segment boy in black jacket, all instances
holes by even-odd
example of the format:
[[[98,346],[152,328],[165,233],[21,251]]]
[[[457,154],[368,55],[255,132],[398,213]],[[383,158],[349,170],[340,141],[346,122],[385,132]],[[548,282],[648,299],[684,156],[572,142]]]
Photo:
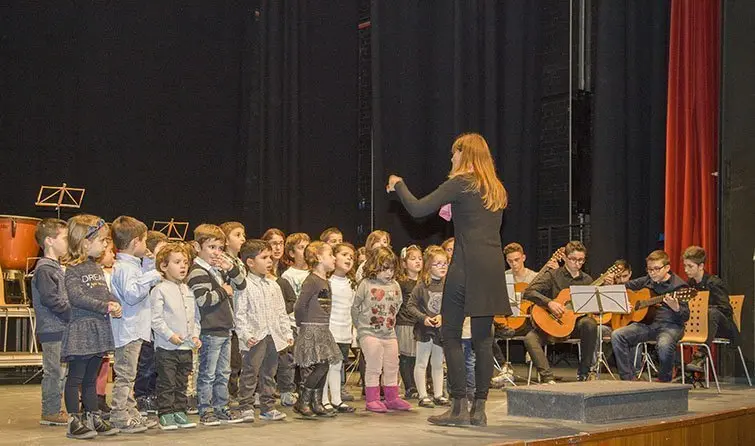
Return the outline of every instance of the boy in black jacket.
[[[67,424],[67,415],[61,411],[62,386],[64,374],[60,360],[62,339],[65,325],[70,319],[70,305],[67,297],[64,279],[64,271],[58,261],[68,250],[68,235],[65,221],[52,218],[41,220],[35,231],[35,239],[44,252],[44,256],[37,264],[32,281],[32,298],[36,316],[36,333],[42,347],[43,365],[42,394],[42,411],[40,424],[62,426]]]

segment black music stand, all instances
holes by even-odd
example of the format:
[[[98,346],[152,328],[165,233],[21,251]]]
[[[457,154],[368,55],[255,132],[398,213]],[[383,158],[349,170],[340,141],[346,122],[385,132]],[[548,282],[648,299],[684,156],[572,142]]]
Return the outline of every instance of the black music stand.
[[[575,314],[592,314],[597,313],[602,321],[603,314],[607,312],[611,313],[626,314],[630,312],[630,306],[625,285],[619,285],[597,286],[588,285],[584,286],[570,286],[571,299]],[[609,366],[602,348],[603,340],[601,328],[601,324],[598,324],[597,330],[598,352],[598,357],[596,365],[596,372],[599,379],[602,366],[604,366],[613,379],[616,379]]]

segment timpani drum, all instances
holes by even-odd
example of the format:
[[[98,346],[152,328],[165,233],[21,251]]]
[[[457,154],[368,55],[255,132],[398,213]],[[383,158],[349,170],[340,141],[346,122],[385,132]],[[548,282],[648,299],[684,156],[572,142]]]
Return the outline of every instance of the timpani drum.
[[[35,240],[34,236],[37,224],[42,220],[38,218],[6,215],[0,215],[0,267],[6,270],[16,270],[25,271],[27,267],[27,259],[38,255],[40,249]],[[30,262],[28,266],[31,268],[35,262]]]

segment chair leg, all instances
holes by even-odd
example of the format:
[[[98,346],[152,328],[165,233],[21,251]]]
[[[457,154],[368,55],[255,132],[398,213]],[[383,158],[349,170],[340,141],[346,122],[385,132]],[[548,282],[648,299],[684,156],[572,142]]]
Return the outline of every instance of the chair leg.
[[[751,387],[753,386],[745,360],[740,346],[736,346],[739,353],[740,358],[742,362],[743,368],[745,372],[748,382],[749,386]]]
[[[529,386],[531,383],[532,371],[533,367],[533,363],[531,359],[530,360],[528,370],[527,385]]]
[[[685,367],[683,354],[683,350],[684,344],[680,342],[679,344],[680,352],[681,364],[681,368],[682,384],[686,384],[685,379]]]
[[[720,387],[717,376],[717,373],[714,366],[710,349],[707,344],[701,344],[702,347],[706,349],[707,353],[706,370],[706,381],[709,387],[708,368],[708,363],[710,369],[712,372],[717,389],[718,393],[721,393]]]

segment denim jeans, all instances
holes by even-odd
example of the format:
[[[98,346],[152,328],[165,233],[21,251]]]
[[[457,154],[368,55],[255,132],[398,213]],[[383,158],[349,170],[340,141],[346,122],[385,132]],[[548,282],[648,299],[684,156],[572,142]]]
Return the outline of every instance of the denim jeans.
[[[138,417],[139,413],[136,407],[136,402],[133,395],[133,390],[138,366],[138,362],[142,344],[142,340],[136,340],[115,349],[114,362],[113,369],[115,373],[115,378],[112,393],[112,406],[111,419],[115,424],[124,423],[131,418]]]
[[[207,412],[209,408],[220,409],[226,407],[229,399],[228,384],[231,371],[230,365],[231,345],[230,332],[229,336],[223,337],[208,335],[201,335],[200,339],[202,343],[200,350],[200,365],[197,385],[198,401],[198,407],[200,414]]]
[[[669,324],[653,323],[649,325],[642,323],[635,323],[612,332],[611,338],[613,350],[620,376],[624,380],[630,380],[637,376],[634,361],[636,344],[654,339],[657,343],[656,347],[659,358],[659,380],[663,382],[671,381],[677,343],[682,337],[684,333],[683,327]]]
[[[61,341],[41,342],[42,349],[43,369],[43,375],[41,384],[42,396],[42,416],[59,414],[61,410],[61,399],[63,394],[63,390],[65,371],[60,359],[61,351]]]
[[[461,343],[464,354],[466,370],[466,376],[467,394],[469,397],[473,397],[475,390],[475,368],[476,358],[471,339],[462,339]]]

